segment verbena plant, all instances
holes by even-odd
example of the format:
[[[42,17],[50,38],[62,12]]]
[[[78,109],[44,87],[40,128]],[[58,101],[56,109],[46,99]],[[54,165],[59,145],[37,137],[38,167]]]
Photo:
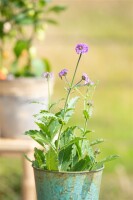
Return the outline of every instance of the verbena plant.
[[[79,65],[82,55],[88,52],[88,46],[85,44],[78,44],[75,49],[77,54],[80,54],[75,69],[72,79],[69,83],[67,76],[68,74],[68,69],[64,69],[59,73],[59,77],[66,82],[67,87],[66,90],[66,97],[63,103],[64,103],[63,108],[60,108],[56,113],[57,106],[61,102],[55,103],[50,103],[49,79],[52,78],[53,74],[48,72],[43,74],[44,78],[46,78],[48,82],[49,105],[47,110],[41,110],[40,113],[35,115],[35,122],[39,128],[39,130],[30,130],[25,133],[36,141],[43,147],[39,149],[37,148],[34,149],[34,156],[35,160],[31,161],[33,166],[34,167],[46,170],[67,171],[86,171],[95,170],[101,168],[105,162],[110,161],[118,157],[117,155],[112,155],[99,161],[97,158],[100,152],[98,149],[95,150],[94,146],[104,141],[101,139],[97,139],[93,141],[90,141],[89,137],[92,131],[88,127],[88,122],[92,115],[93,107],[92,99],[92,95],[95,89],[96,85],[95,83],[91,81],[86,73],[83,73],[80,80],[75,84],[75,78]],[[82,114],[84,122],[82,127],[75,124],[75,123],[71,126],[69,126],[69,120],[71,120],[76,109],[76,104],[80,98],[83,102],[83,110]],[[74,96],[76,92],[79,96]]]

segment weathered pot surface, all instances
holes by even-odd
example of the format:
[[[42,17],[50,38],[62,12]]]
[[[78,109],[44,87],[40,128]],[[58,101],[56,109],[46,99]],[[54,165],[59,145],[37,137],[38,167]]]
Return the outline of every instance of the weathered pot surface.
[[[34,173],[36,186],[37,196],[38,200],[98,200],[99,198],[100,187],[103,168],[100,169],[95,171],[72,172],[65,172],[47,171],[39,169],[34,168]]]
[[[35,129],[37,128],[34,123],[33,114],[34,114],[38,113],[40,109],[44,109],[46,108],[48,103],[47,86],[47,81],[42,78],[16,78],[18,79],[8,80],[4,80],[0,81],[0,136],[3,137],[12,138],[16,138],[21,137],[26,139],[28,137],[24,136],[24,131],[31,129]],[[40,101],[44,103],[45,104],[36,104],[30,103],[34,101]],[[51,81],[51,91],[52,93],[53,85],[53,81]]]

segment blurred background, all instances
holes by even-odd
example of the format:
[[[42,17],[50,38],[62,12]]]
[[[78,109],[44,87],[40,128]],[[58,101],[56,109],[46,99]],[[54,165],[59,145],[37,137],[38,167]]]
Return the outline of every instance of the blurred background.
[[[52,70],[56,75],[53,98],[54,101],[65,95],[61,81],[58,77],[58,72],[63,68],[68,68],[69,70],[70,78],[78,58],[74,49],[77,43],[87,43],[90,47],[89,53],[83,56],[79,68],[79,78],[82,72],[86,72],[94,82],[99,81],[94,96],[94,115],[90,122],[90,129],[96,130],[91,137],[94,138],[103,138],[107,141],[100,146],[103,158],[104,157],[110,154],[118,154],[121,158],[106,164],[103,176],[100,200],[129,200],[133,199],[133,192],[132,188],[133,180],[133,132],[132,119],[133,115],[132,104],[132,83],[133,51],[133,23],[132,19],[133,15],[133,2],[129,0],[73,0],[69,0],[55,1],[50,4],[56,3],[66,5],[67,9],[60,15],[56,16],[58,20],[59,24],[55,26],[48,25],[46,29],[45,38],[44,42],[40,41],[34,40],[34,47],[36,47],[39,55],[44,56],[51,62]],[[22,175],[21,162],[20,158],[6,158],[2,157],[0,160],[0,200],[20,200],[21,179]],[[80,110],[78,109],[74,119],[75,123],[81,123],[81,119]]]

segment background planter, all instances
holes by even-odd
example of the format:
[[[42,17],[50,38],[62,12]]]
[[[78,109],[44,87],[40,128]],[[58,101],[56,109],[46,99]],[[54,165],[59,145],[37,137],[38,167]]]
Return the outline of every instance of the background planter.
[[[101,180],[103,168],[99,170],[95,171],[87,172],[64,172],[46,171],[34,168],[35,181],[36,185],[37,196],[38,200],[89,200],[97,200],[99,199],[99,195]]]
[[[20,137],[27,138],[27,136],[24,136],[24,132],[29,129],[33,129],[37,128],[34,123],[34,118],[33,120],[32,115],[38,113],[40,109],[44,109],[47,107],[48,99],[47,88],[47,84],[46,80],[38,78],[16,78],[18,79],[10,80],[6,80],[0,81],[0,133],[1,137],[16,138]],[[45,105],[39,104],[34,104],[30,103],[33,101],[40,101],[44,103],[45,103]],[[51,93],[52,91],[53,85],[53,81],[51,81]]]

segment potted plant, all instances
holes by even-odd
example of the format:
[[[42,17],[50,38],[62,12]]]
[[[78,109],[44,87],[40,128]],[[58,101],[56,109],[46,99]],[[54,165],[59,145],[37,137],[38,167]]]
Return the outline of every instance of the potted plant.
[[[50,14],[55,13],[55,14],[59,13],[65,9],[65,7],[60,5],[49,5],[52,0],[40,0],[36,1],[32,0],[29,1],[25,0],[16,0],[12,1],[8,0],[1,0],[0,5],[1,14],[0,15],[0,123],[0,132],[3,137],[20,137],[25,130],[30,127],[35,125],[31,121],[30,117],[34,110],[34,109],[39,110],[41,107],[41,105],[37,107],[29,104],[30,101],[37,101],[41,99],[45,100],[46,107],[47,105],[47,95],[45,91],[46,85],[40,77],[43,71],[51,71],[51,66],[49,62],[45,57],[38,57],[36,48],[34,45],[34,39],[39,39],[43,41],[47,23],[57,24],[57,23],[54,19],[50,17]],[[45,87],[42,94],[42,88],[40,91],[40,87]],[[33,94],[35,90],[38,91],[37,95]],[[53,87],[53,81],[51,81],[51,87]]]
[[[72,79],[70,83],[67,77],[68,73],[68,69],[63,69],[59,74],[60,78],[66,82],[66,97],[63,103],[63,108],[57,109],[57,104],[60,108],[60,101],[57,103],[52,103],[49,98],[49,106],[47,110],[43,109],[38,114],[34,115],[35,121],[40,130],[30,130],[25,133],[41,145],[41,148],[34,148],[34,160],[27,159],[32,162],[34,170],[35,179],[37,195],[38,200],[65,200],[63,199],[72,200],[98,200],[99,196],[101,177],[105,162],[110,161],[117,158],[117,155],[112,155],[99,161],[98,158],[100,151],[94,148],[94,146],[104,141],[101,139],[97,139],[91,142],[90,137],[91,131],[88,127],[88,122],[92,115],[93,108],[92,97],[96,84],[92,82],[86,73],[83,73],[80,80],[75,83],[75,78],[79,64],[82,55],[88,52],[88,46],[85,44],[78,44],[76,47],[76,52],[79,56],[76,67],[73,74]],[[82,114],[84,122],[82,127],[78,125],[73,121],[72,125],[69,124],[69,120],[73,117],[73,115],[76,110],[76,104],[80,99],[83,103],[83,107],[77,107],[82,110]],[[47,72],[43,75],[48,82],[48,84],[51,77],[51,73]],[[74,95],[78,92],[78,96]]]

